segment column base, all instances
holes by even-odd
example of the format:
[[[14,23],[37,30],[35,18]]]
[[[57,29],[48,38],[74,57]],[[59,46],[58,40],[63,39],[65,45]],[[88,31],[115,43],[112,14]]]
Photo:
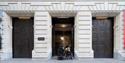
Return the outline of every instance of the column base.
[[[91,52],[85,53],[80,53],[77,51],[75,51],[75,57],[76,59],[89,58],[93,58],[94,56],[93,50],[89,51]]]
[[[3,53],[2,52],[0,60],[7,60],[12,59],[12,53],[5,53],[7,52]]]
[[[124,60],[125,62],[125,51],[121,50],[120,51],[114,52],[114,58],[120,60]]]

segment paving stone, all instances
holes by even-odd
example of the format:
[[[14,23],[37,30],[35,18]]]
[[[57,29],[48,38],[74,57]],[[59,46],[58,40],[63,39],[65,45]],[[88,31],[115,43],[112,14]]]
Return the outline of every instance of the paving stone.
[[[75,60],[77,59],[71,60],[54,60],[56,59],[52,60],[48,60],[38,59],[14,59],[10,60],[6,60],[2,61],[4,60],[0,61],[0,63],[125,63],[125,61],[121,61],[113,59],[85,59]]]

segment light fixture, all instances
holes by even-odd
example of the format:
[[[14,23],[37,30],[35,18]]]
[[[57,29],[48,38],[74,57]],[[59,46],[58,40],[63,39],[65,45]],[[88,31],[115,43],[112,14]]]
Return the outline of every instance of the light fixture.
[[[96,19],[102,19],[100,20],[106,19],[109,17],[103,16],[97,16]]]
[[[27,16],[23,17],[17,17],[20,19],[30,19],[30,17],[25,17]]]
[[[67,26],[64,24],[62,24],[61,27],[63,27],[63,28]]]
[[[62,40],[64,40],[64,37],[62,36],[59,38]]]

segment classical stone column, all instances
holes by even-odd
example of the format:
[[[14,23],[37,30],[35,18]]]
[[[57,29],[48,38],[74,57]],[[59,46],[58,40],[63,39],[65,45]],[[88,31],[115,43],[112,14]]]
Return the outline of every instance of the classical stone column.
[[[36,11],[34,17],[34,50],[32,52],[32,57],[35,58],[48,58],[49,59],[50,58],[52,53],[51,52],[52,48],[51,47],[52,39],[51,41],[52,36],[51,38],[51,31],[52,33],[51,28],[52,30],[51,23],[51,17],[48,12],[44,11]]]
[[[114,58],[120,59],[121,60],[125,60],[125,56],[124,43],[124,15],[123,17],[124,12],[123,11],[121,12],[115,17],[114,24]]]
[[[5,12],[3,12],[2,15],[3,15],[2,18],[2,22],[0,23],[2,26],[2,32],[1,30],[2,34],[1,33],[2,40],[2,49],[0,49],[0,59],[4,60],[8,59],[12,59],[12,21],[10,16]]]
[[[75,51],[76,57],[81,58],[92,58],[93,57],[92,42],[92,15],[90,11],[79,11],[81,12],[77,12],[77,14],[75,18]]]

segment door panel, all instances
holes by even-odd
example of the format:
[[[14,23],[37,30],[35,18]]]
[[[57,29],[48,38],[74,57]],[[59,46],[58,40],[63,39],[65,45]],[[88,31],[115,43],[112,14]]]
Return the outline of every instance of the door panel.
[[[93,26],[93,30],[92,34],[93,32],[92,40],[93,44],[94,56],[96,58],[112,58],[113,56],[113,24],[112,26],[113,22],[112,24],[113,21],[109,19],[99,20],[94,19],[92,24]]]
[[[32,56],[33,42],[33,19],[23,19],[13,18],[13,57],[16,58],[31,58]]]

